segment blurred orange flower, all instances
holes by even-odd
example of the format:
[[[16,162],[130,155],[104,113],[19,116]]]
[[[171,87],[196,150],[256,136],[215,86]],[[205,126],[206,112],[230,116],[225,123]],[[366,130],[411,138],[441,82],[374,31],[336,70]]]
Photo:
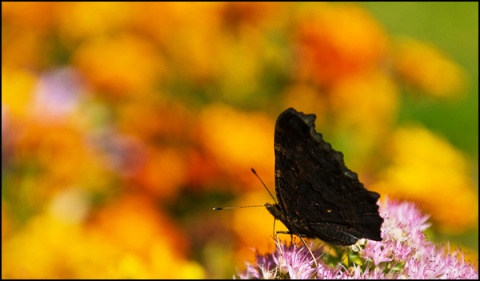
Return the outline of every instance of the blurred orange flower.
[[[305,77],[317,82],[321,85],[329,85],[350,76],[366,71],[370,71],[381,64],[387,52],[388,45],[387,36],[379,24],[368,14],[366,10],[355,4],[348,4],[316,3],[305,6],[303,12],[298,20],[294,40],[299,61],[298,66],[301,74]]]
[[[48,2],[2,2],[2,43],[2,67],[6,66],[33,69],[37,70],[51,64],[49,57],[45,55],[51,46],[51,42],[48,42],[48,37],[57,24],[56,17],[58,10],[58,3]]]
[[[251,113],[247,114],[236,111],[232,108],[221,105],[212,105],[204,108],[199,120],[201,133],[200,137],[202,145],[211,155],[210,161],[214,161],[219,168],[233,179],[233,186],[228,189],[241,188],[258,188],[258,181],[249,170],[254,167],[262,177],[267,185],[272,186],[273,181],[274,159],[273,143],[274,125],[274,121],[263,115],[258,113]]]
[[[162,148],[164,149],[148,149],[147,152],[148,157],[147,158],[144,166],[140,167],[139,173],[134,176],[130,186],[134,188],[144,188],[159,198],[166,200],[172,200],[180,192],[180,188],[186,183],[187,175],[185,154],[183,151],[176,149]]]
[[[122,134],[129,135],[134,135],[149,143],[159,142],[183,146],[190,143],[195,138],[195,115],[183,104],[175,100],[165,98],[163,93],[151,92],[153,93],[146,93],[146,96],[133,96],[128,103],[122,103],[116,106],[118,117],[116,121],[118,129]]]

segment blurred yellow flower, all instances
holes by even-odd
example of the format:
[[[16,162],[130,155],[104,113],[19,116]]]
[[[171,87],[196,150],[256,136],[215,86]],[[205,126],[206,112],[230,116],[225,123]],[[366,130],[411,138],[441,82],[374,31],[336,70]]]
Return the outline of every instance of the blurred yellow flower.
[[[397,87],[393,80],[389,76],[382,72],[377,71],[359,76],[351,77],[334,86],[329,93],[331,109],[335,114],[335,126],[340,125],[344,130],[352,127],[360,130],[363,135],[379,137],[383,135],[385,129],[390,128],[393,120],[397,114],[397,110],[399,99]]]
[[[152,203],[138,197],[133,196],[118,200],[110,206],[100,211],[98,215],[89,221],[87,225],[65,221],[51,213],[40,214],[31,219],[26,226],[19,230],[15,235],[2,240],[2,277],[7,278],[191,278],[204,278],[203,269],[196,263],[184,259],[185,246],[184,239],[180,237],[180,233],[166,217],[161,215]]]
[[[429,95],[440,98],[457,96],[465,90],[467,78],[463,69],[456,63],[444,54],[436,47],[430,44],[406,38],[403,38],[396,44],[394,62],[394,67],[398,74],[406,83],[412,87],[417,88]]]
[[[79,234],[79,226],[75,225],[62,223],[48,215],[39,215],[29,220],[28,224],[9,238],[2,240],[2,278],[50,278],[54,277],[61,278],[72,278],[75,276],[69,267],[66,255],[74,249],[80,251],[78,242]]]
[[[328,94],[328,102],[332,114],[327,119],[323,121],[328,128],[335,131],[340,142],[344,144],[344,147],[337,147],[348,155],[354,155],[354,158],[349,159],[348,166],[359,172],[355,167],[365,167],[364,161],[369,158],[374,154],[378,152],[378,147],[384,138],[391,132],[391,128],[398,113],[399,101],[399,93],[396,84],[390,76],[383,72],[377,71],[369,73],[366,72],[362,75],[352,76],[333,86]],[[348,145],[344,143],[348,141]]]
[[[18,69],[4,68],[2,67],[2,112],[5,111],[14,118],[17,117],[25,117],[29,116],[33,99],[33,90],[38,80],[38,78],[28,72]]]
[[[322,91],[308,85],[300,84],[288,88],[284,95],[284,101],[285,107],[292,106],[298,110],[309,113],[317,114],[316,127],[318,131],[327,135],[326,139],[330,142],[348,140],[344,149],[339,149],[348,154],[352,153],[355,157],[349,163],[348,167],[363,167],[363,161],[376,151],[380,143],[389,132],[397,113],[400,100],[397,85],[391,77],[383,72],[377,71],[371,71],[344,78],[327,90]],[[338,138],[328,137],[328,132]]]
[[[57,13],[59,33],[63,40],[70,43],[76,42],[86,38],[93,38],[99,36],[103,36],[116,31],[126,28],[130,18],[133,17],[132,12],[132,3],[122,2],[69,2],[67,3],[56,3],[58,11]]]
[[[432,214],[432,220],[438,222],[440,227],[453,231],[462,231],[476,226],[478,219],[478,195],[475,190],[473,182],[469,177],[467,162],[462,154],[453,147],[447,141],[420,127],[409,127],[397,129],[388,145],[388,154],[392,162],[380,175],[379,181],[371,188],[398,199],[406,199],[417,202],[424,208],[426,213]]]
[[[161,45],[174,68],[172,70],[178,75],[185,78],[190,82],[197,83],[201,85],[210,81],[223,71],[218,65],[221,61],[221,57],[220,53],[225,51],[223,41],[224,35],[221,31],[219,21],[219,16],[217,10],[218,3],[193,3],[177,2],[175,3],[160,3],[151,7],[159,12],[159,14],[146,13],[148,19],[153,25],[149,28],[162,41]],[[143,8],[148,10],[148,5]]]
[[[93,38],[83,43],[76,51],[74,58],[74,63],[92,86],[100,93],[113,95],[112,97],[142,93],[147,89],[152,88],[158,79],[162,78],[163,64],[161,58],[155,50],[153,45],[149,42],[136,37],[124,34],[110,38],[105,37]]]

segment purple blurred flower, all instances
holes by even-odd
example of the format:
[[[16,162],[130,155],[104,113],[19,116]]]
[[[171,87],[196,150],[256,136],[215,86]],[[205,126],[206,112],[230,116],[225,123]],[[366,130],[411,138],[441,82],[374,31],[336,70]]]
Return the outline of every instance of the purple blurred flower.
[[[36,114],[51,121],[60,120],[74,111],[77,107],[83,91],[83,85],[79,75],[73,68],[60,68],[47,73],[42,76],[36,88],[33,109]]]
[[[428,216],[424,215],[411,203],[394,201],[387,198],[380,208],[380,213],[384,220],[381,231],[383,241],[378,242],[361,239],[354,245],[350,247],[333,247],[337,254],[324,251],[324,247],[312,249],[314,255],[317,259],[318,266],[314,267],[314,261],[308,250],[301,244],[292,244],[288,245],[276,240],[276,251],[271,254],[262,255],[257,254],[256,264],[247,264],[247,268],[237,276],[242,279],[250,278],[279,279],[315,279],[319,278],[338,279],[349,279],[353,278],[368,279],[431,279],[435,278],[452,279],[478,279],[478,268],[464,261],[464,255],[459,249],[450,254],[449,246],[437,248],[432,242],[427,241],[423,231],[431,225],[427,222]],[[314,244],[309,244],[311,249]]]

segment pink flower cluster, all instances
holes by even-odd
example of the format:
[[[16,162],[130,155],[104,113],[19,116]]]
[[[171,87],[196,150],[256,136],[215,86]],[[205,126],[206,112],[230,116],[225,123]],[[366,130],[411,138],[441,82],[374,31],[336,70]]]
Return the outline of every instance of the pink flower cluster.
[[[338,257],[350,257],[346,264],[342,264],[342,259],[335,258],[322,247],[312,250],[318,264],[316,268],[312,257],[307,248],[300,244],[292,243],[288,245],[276,240],[277,249],[274,253],[263,255],[257,254],[256,264],[247,264],[247,268],[237,276],[242,279],[258,278],[267,279],[349,279],[353,278],[372,279],[432,279],[436,278],[449,279],[478,279],[478,267],[466,262],[463,254],[459,249],[450,254],[449,244],[445,247],[439,247],[427,240],[423,232],[431,225],[427,222],[428,216],[422,214],[413,203],[399,202],[387,199],[380,207],[380,214],[384,219],[381,231],[383,240],[379,242],[362,239],[352,247],[335,247]],[[338,261],[332,267],[332,260]]]

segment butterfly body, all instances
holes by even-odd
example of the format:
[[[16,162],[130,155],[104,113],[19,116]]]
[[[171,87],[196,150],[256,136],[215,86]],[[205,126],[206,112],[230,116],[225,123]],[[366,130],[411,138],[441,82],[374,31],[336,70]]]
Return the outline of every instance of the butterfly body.
[[[312,114],[305,114],[290,107],[279,116],[276,123],[274,144],[275,152],[275,181],[278,204],[266,204],[267,210],[277,219],[283,222],[291,234],[313,238],[317,238],[336,245],[350,245],[362,238],[381,241],[380,230],[383,220],[379,215],[377,201],[380,196],[377,192],[368,191],[358,179],[358,175],[345,166],[342,153],[334,150],[329,143],[325,142],[322,135],[316,131],[314,123],[316,116]]]

